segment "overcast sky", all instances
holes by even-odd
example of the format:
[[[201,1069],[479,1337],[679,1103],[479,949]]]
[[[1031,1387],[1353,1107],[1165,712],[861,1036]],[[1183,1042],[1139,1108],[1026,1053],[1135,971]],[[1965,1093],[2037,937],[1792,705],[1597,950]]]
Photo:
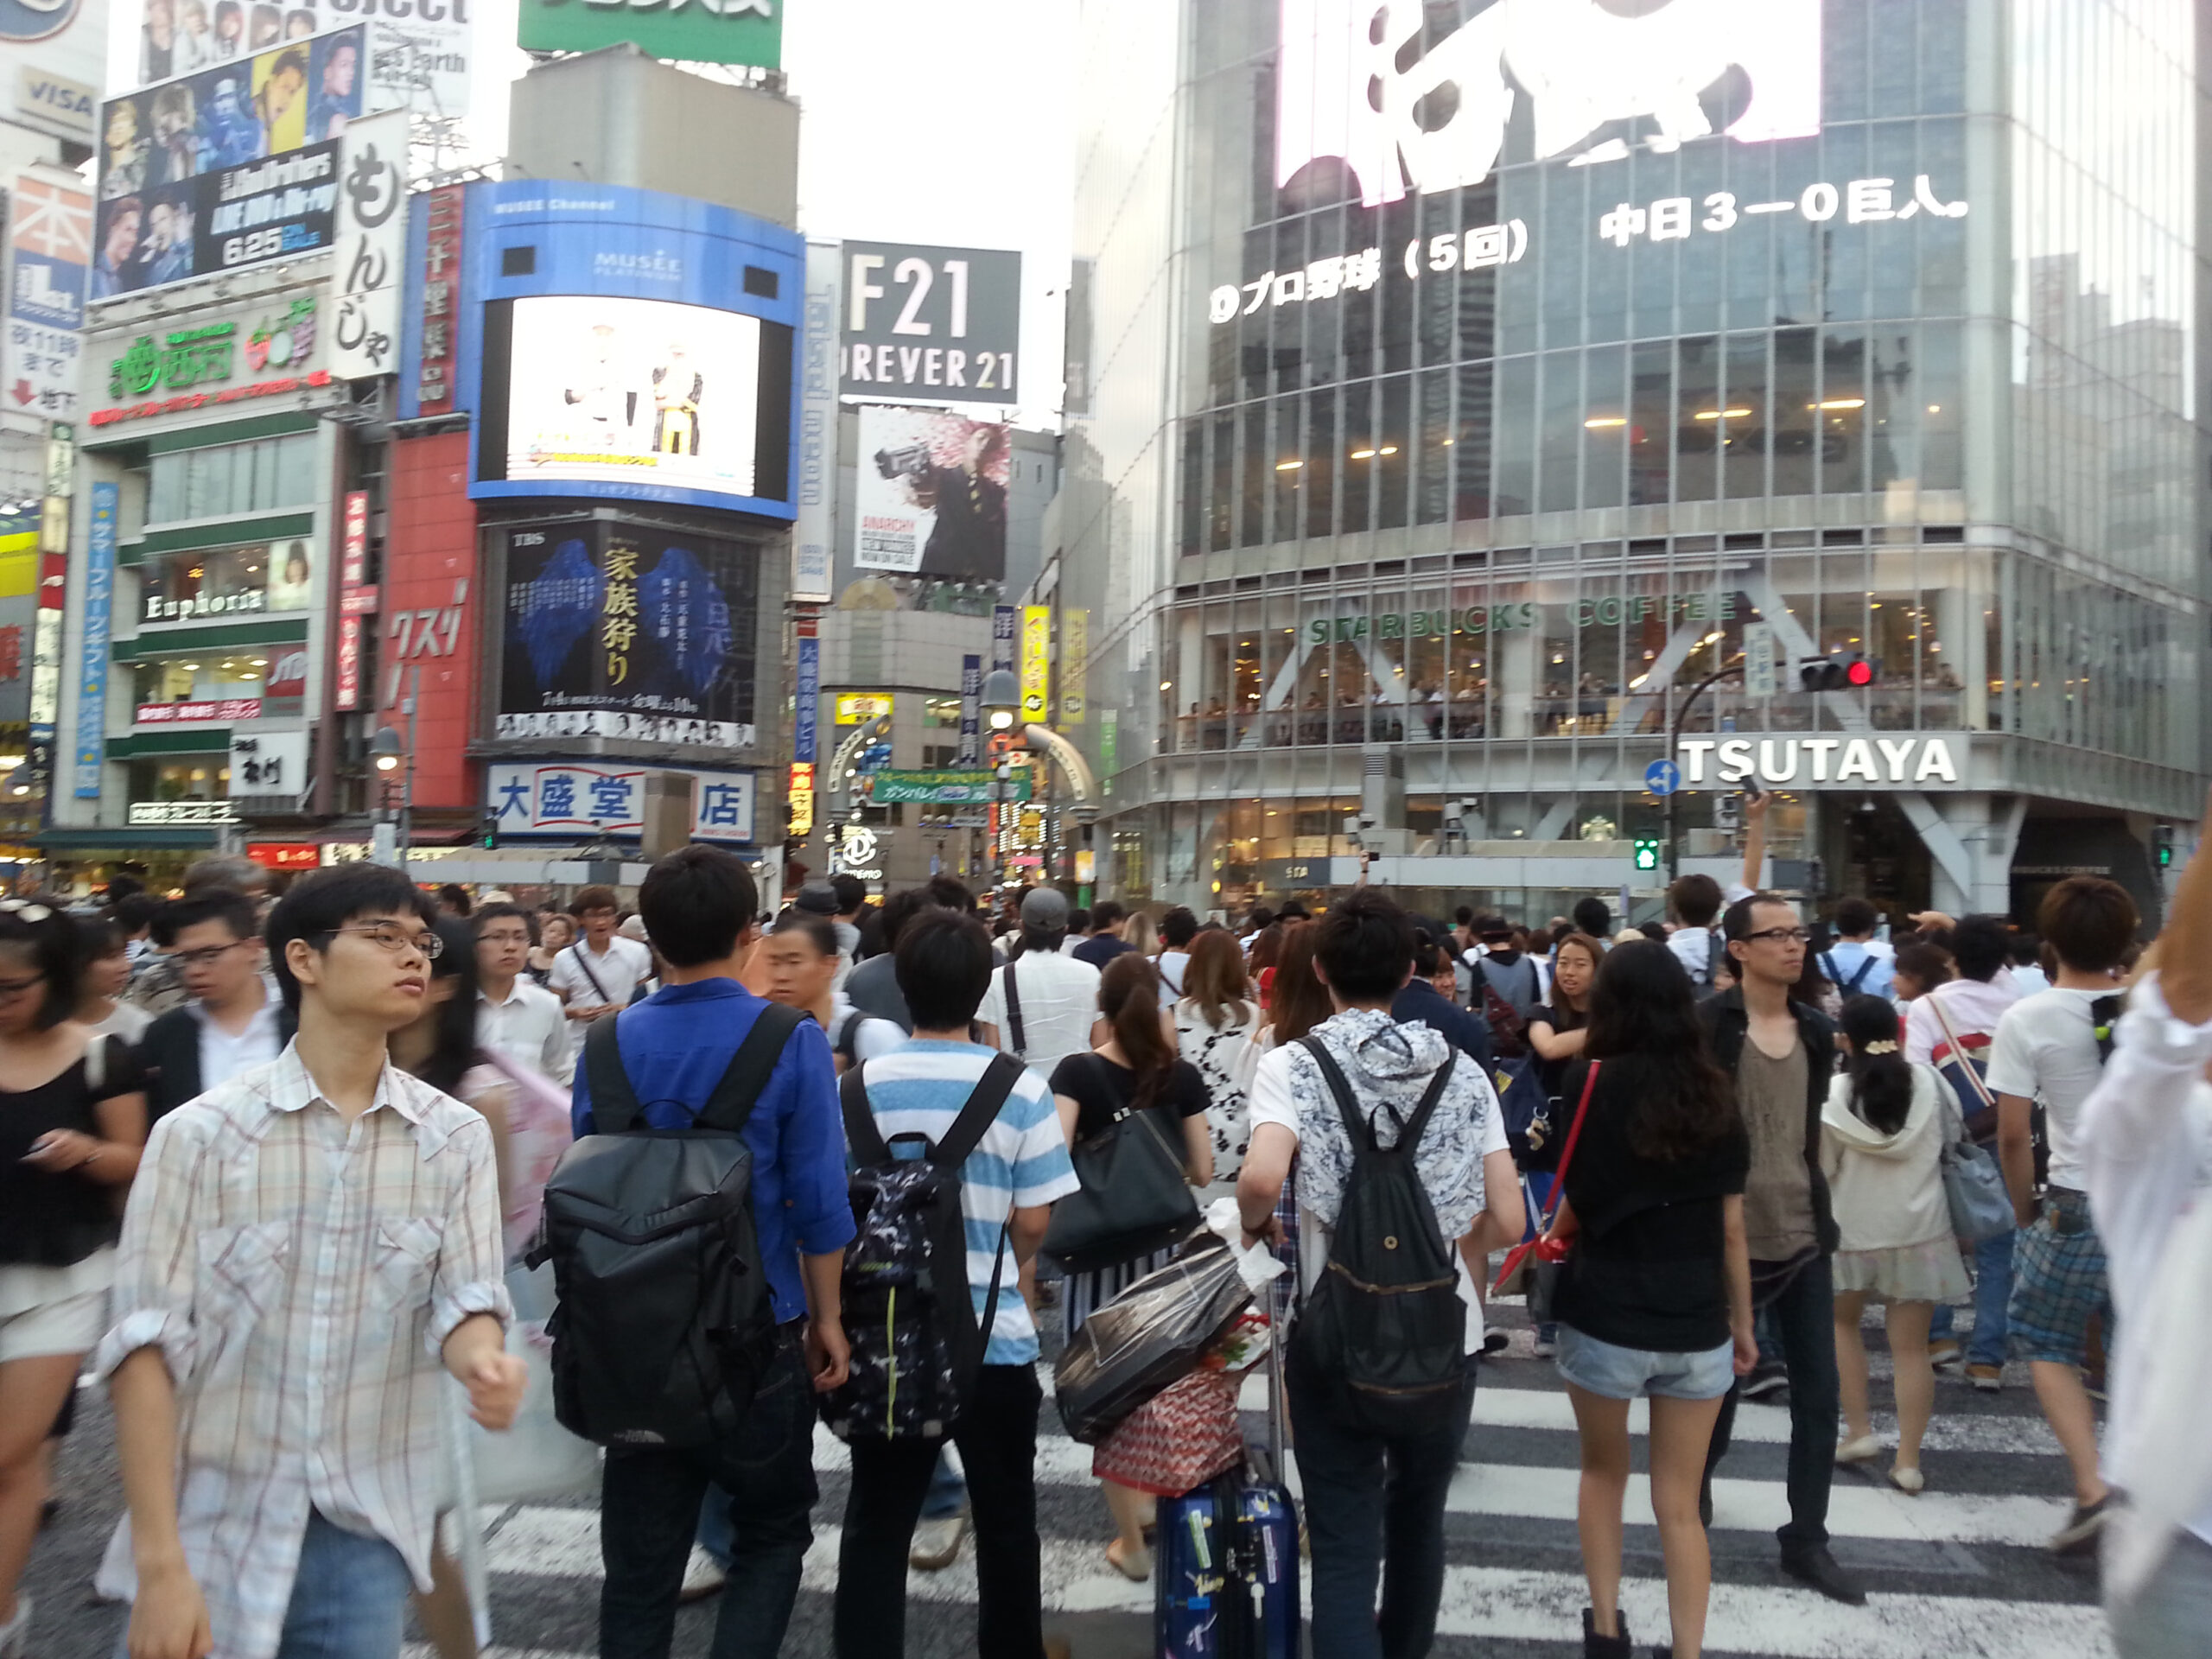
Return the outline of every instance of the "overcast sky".
[[[1062,306],[1071,228],[1071,89],[1065,60],[1076,0],[790,0],[784,31],[784,61],[791,93],[803,105],[799,226],[812,238],[908,240],[1020,251],[1025,256],[1020,424],[1052,426],[1058,405]],[[515,46],[516,0],[478,0],[474,9],[477,46],[472,125],[485,154],[503,151],[508,82],[527,70],[528,60]],[[118,89],[132,83],[141,6],[137,0],[114,0],[109,83]]]

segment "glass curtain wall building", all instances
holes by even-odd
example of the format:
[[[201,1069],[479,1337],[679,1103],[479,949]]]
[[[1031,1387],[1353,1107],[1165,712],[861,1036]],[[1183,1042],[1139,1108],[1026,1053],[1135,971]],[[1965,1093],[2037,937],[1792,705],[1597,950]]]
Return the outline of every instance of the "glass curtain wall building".
[[[1086,745],[1109,785],[1102,879],[1126,893],[1206,906],[1323,884],[1348,816],[1384,799],[1381,839],[1408,854],[1512,840],[1556,846],[1659,835],[1646,767],[1671,757],[1691,781],[1677,808],[1689,851],[1720,852],[1712,825],[1747,772],[1780,789],[1775,851],[1820,864],[1820,886],[1900,906],[2006,910],[2059,866],[2102,868],[2147,887],[2150,822],[2195,817],[2206,769],[2200,50],[2195,8],[2174,0],[1094,0],[1086,5],[1060,602],[1091,609]],[[1818,695],[1798,689],[1807,658],[1864,656],[1873,683]]]

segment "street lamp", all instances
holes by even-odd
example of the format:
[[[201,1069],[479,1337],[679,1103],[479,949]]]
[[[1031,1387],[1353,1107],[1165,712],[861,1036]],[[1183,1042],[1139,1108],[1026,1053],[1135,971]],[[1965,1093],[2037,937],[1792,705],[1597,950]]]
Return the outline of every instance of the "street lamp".
[[[1013,728],[1020,712],[1022,695],[1019,678],[1012,669],[996,668],[985,678],[979,698],[990,728],[994,732],[1007,732]]]
[[[401,795],[395,837],[395,863],[404,871],[407,867],[411,833],[411,801],[414,755],[396,728],[387,725],[379,728],[370,741],[368,752],[377,772],[388,780],[394,772],[400,772]]]

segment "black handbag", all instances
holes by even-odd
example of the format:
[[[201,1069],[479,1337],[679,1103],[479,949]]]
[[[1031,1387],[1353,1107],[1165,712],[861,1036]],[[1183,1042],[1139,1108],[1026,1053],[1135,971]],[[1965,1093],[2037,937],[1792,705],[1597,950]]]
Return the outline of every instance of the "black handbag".
[[[1056,1203],[1041,1249],[1066,1273],[1084,1273],[1120,1265],[1179,1243],[1199,1224],[1198,1208],[1179,1160],[1147,1110],[1124,1104],[1103,1130],[1076,1143],[1070,1154],[1082,1189]]]

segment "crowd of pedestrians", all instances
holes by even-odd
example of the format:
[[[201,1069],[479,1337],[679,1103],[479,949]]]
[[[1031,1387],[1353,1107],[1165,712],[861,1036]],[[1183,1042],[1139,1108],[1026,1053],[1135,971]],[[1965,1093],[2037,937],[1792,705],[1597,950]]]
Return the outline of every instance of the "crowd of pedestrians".
[[[1536,1362],[1555,1363],[1580,1433],[1585,1654],[1628,1659],[1621,1586],[1634,1401],[1648,1401],[1648,1494],[1664,1562],[1673,1659],[1702,1651],[1713,1570],[1707,1536],[1741,1400],[1788,1394],[1783,1575],[1840,1603],[1866,1599],[1827,1541],[1833,1478],[1856,1465],[1913,1497],[1942,1370],[1993,1390],[2023,1362],[2075,1486],[2054,1551],[2103,1549],[2115,1643],[2126,1659],[2200,1652],[2212,1593],[2212,1461],[2196,1418],[2209,1366],[2194,1305],[2212,1281],[2212,857],[2191,863],[2152,955],[2127,892],[2087,875],[2053,885],[2028,936],[1993,917],[1883,917],[1854,898],[1818,927],[1758,880],[1764,814],[1754,803],[1743,880],[1678,880],[1662,922],[1621,927],[1600,899],[1536,927],[1493,913],[1419,918],[1370,888],[1228,922],[1030,890],[995,916],[948,876],[876,903],[850,877],[801,889],[770,917],[740,860],[698,845],[658,861],[634,896],[587,887],[563,910],[418,887],[371,863],[315,872],[276,897],[244,860],[204,860],[167,900],[118,890],[96,916],[41,898],[0,900],[0,1659],[40,1653],[22,1576],[81,1371],[109,1388],[128,1510],[98,1585],[130,1605],[131,1659],[397,1659],[409,1605],[440,1659],[474,1659],[466,1575],[448,1551],[455,1398],[482,1432],[557,1450],[598,1485],[605,1659],[665,1659],[681,1602],[718,1592],[715,1659],[779,1651],[813,1535],[817,1421],[851,1451],[831,1626],[846,1659],[903,1650],[906,1575],[974,1554],[980,1655],[1046,1655],[1036,1465],[1046,1357],[1179,1260],[1211,1201],[1238,1247],[1281,1258],[1272,1317],[1310,1571],[1313,1653],[1408,1659],[1430,1649],[1444,1587],[1445,1512],[1479,1371],[1508,1345],[1497,1305],[1524,1294]],[[1159,1573],[1160,1489],[1101,1452],[1100,1559],[1135,1581]],[[1882,1309],[1896,1433],[1878,1431],[1865,1329]],[[552,1335],[535,1374],[518,1320]],[[712,1217],[712,1243],[654,1250]]]

